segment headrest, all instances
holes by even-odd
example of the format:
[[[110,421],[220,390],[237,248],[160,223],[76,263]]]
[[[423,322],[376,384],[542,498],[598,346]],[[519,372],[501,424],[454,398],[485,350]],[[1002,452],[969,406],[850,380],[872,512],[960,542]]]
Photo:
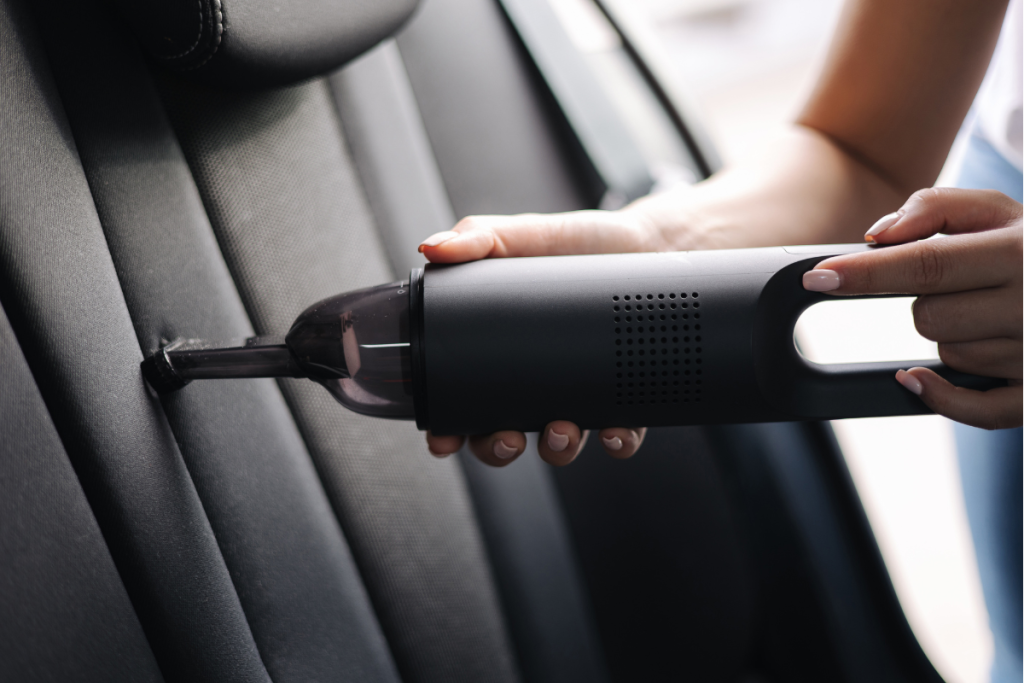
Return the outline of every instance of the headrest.
[[[329,72],[369,49],[396,31],[415,9],[419,0],[141,0],[119,0],[119,6],[144,47],[160,64],[189,78],[227,87],[252,88],[286,85]]]

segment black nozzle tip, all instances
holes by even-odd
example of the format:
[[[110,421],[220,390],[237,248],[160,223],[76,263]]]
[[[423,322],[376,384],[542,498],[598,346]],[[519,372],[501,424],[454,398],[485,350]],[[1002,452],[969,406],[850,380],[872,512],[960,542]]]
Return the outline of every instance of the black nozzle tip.
[[[159,394],[171,393],[180,389],[187,385],[190,380],[181,378],[175,371],[167,354],[167,346],[160,349],[141,363],[142,374],[151,387]]]

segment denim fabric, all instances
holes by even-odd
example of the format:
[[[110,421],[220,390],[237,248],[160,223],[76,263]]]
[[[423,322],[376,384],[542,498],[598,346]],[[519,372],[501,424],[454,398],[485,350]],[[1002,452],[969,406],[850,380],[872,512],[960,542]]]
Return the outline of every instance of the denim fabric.
[[[957,186],[966,189],[992,189],[997,190],[1021,203],[1024,192],[1024,176],[989,143],[976,134],[971,136],[968,148],[961,166]]]
[[[1022,428],[988,431],[957,424],[955,430],[963,491],[995,648],[994,658],[990,676],[991,683],[1020,682],[1024,676],[1022,668],[1022,533],[1022,495],[1024,472],[1022,468]],[[1024,188],[1024,176],[986,141],[976,135],[971,138],[957,186],[970,189],[996,189],[1020,202]]]

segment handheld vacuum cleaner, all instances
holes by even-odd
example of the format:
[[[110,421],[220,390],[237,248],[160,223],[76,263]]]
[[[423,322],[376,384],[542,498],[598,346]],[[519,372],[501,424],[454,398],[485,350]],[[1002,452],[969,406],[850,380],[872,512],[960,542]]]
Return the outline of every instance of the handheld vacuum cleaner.
[[[143,362],[143,374],[158,393],[172,392],[199,378],[301,377],[321,383],[343,406],[358,413],[392,419],[415,419],[418,427],[440,435],[485,433],[505,429],[540,431],[551,419],[571,420],[583,428],[659,426],[810,420],[928,413],[926,405],[892,379],[897,369],[925,365],[959,386],[985,390],[1005,382],[956,372],[936,361],[820,365],[805,360],[794,344],[794,325],[805,308],[831,298],[802,288],[802,275],[826,257],[872,248],[836,245],[685,252],[498,259],[413,269],[408,280],[332,296],[304,310],[284,337],[256,337],[224,346],[189,339],[172,342]]]

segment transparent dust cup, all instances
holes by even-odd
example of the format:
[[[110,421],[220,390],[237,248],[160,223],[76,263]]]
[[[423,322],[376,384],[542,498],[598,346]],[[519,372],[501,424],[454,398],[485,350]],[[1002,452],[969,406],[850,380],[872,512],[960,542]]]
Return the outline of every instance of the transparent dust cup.
[[[309,378],[323,385],[343,405],[354,412],[377,417],[397,419],[414,419],[410,349],[409,316],[409,281],[404,281],[341,294],[316,303],[299,316],[286,337],[287,346]]]

